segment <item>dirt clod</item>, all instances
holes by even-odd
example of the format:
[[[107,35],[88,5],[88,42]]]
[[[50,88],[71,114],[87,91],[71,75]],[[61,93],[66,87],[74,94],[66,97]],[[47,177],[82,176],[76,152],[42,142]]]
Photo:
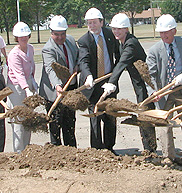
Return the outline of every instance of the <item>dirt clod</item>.
[[[5,89],[0,90],[0,100],[4,99],[5,97],[13,93],[13,91],[8,87],[3,88]]]
[[[24,106],[15,106],[14,108],[7,111],[5,115],[5,118],[10,118],[12,123],[13,122],[23,124],[23,127],[24,125],[25,129],[30,130],[34,132],[39,131],[48,132],[48,128],[47,124],[50,120],[50,119],[46,114],[42,113],[38,113],[34,111],[32,110],[34,109]]]
[[[72,90],[68,91],[66,95],[61,102],[63,103],[61,104],[63,104],[74,110],[79,110],[83,111],[87,109],[89,104],[89,103],[88,99],[84,96],[82,92],[79,92],[75,90]]]
[[[132,102],[127,99],[121,99],[109,98],[104,101],[99,103],[98,106],[99,110],[104,110],[107,112],[117,111],[115,112],[120,111],[135,112],[139,110],[138,104],[136,104]]]
[[[33,108],[34,109],[40,105],[45,105],[46,104],[46,100],[42,97],[40,95],[36,94],[37,95],[30,96],[25,98],[22,102],[24,104],[28,107]]]
[[[62,80],[69,79],[69,78],[71,75],[68,68],[56,62],[53,62],[51,65],[51,66],[55,72],[57,77]]]
[[[155,89],[153,83],[151,81],[151,76],[150,76],[148,67],[147,63],[141,60],[137,60],[139,61],[134,62],[134,65],[140,74],[142,79],[153,89]]]

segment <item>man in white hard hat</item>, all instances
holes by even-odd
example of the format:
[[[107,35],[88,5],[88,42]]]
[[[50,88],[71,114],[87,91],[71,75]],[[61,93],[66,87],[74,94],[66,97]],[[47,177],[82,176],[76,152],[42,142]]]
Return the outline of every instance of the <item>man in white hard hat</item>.
[[[48,41],[45,45],[42,51],[43,63],[43,67],[41,80],[40,85],[40,95],[44,97],[47,101],[46,110],[49,111],[52,105],[56,98],[63,90],[64,86],[68,79],[61,79],[57,77],[55,72],[51,66],[52,62],[56,62],[68,68],[70,73],[73,74],[74,68],[77,64],[78,52],[78,48],[74,39],[72,36],[65,34],[68,27],[66,19],[60,15],[55,15],[51,20],[50,24],[51,36]],[[61,138],[61,128],[63,137],[64,145],[75,146],[76,148],[75,127],[75,111],[72,110],[66,107],[62,108],[58,105],[54,110],[51,115],[53,120],[49,125],[50,131],[51,143],[55,145],[62,145]],[[77,82],[75,77],[70,84],[67,90],[72,90],[77,88]]]
[[[156,31],[160,33],[161,40],[151,47],[148,54],[146,61],[149,67],[149,71],[152,79],[152,81],[155,86],[155,90],[151,90],[151,88],[148,88],[150,94],[151,94],[160,89],[168,84],[173,80],[175,80],[175,86],[181,85],[182,81],[182,74],[181,76],[182,70],[182,38],[175,36],[177,31],[177,24],[174,18],[169,14],[164,14],[157,20]],[[163,156],[174,160],[176,156],[174,145],[172,127],[166,128],[160,128],[161,134],[160,138],[162,145]],[[157,108],[167,110],[171,109],[173,106],[177,106],[182,104],[181,100],[182,98],[182,91],[180,90],[174,93],[173,93],[168,96],[161,98],[155,98],[156,104],[155,102]],[[169,72],[172,71],[172,73]]]
[[[90,88],[83,91],[83,94],[90,100],[90,105],[88,109],[90,114],[93,114],[95,105],[103,93],[103,89],[101,87],[104,83],[108,81],[108,79],[94,85],[93,80],[101,76],[112,72],[116,62],[118,62],[119,58],[119,43],[114,37],[111,29],[103,27],[103,16],[101,12],[96,8],[90,8],[85,15],[85,20],[87,24],[88,28],[88,32],[81,37],[78,41],[79,47],[80,48],[79,55],[79,62],[81,71],[80,78],[80,85],[84,84],[89,85]],[[98,149],[102,149],[105,148],[111,151],[116,154],[116,152],[112,149],[115,144],[116,134],[116,120],[114,117],[104,114],[96,117],[90,118],[90,139],[91,147]],[[101,121],[105,122],[104,123],[103,133],[103,137],[102,139],[101,125]],[[116,97],[117,91],[108,97]],[[101,47],[99,42],[103,42],[102,43]],[[102,55],[100,58],[100,51]],[[99,68],[102,67],[102,69]]]
[[[110,25],[112,28],[113,33],[116,39],[120,41],[120,59],[113,71],[112,75],[109,80],[107,84],[106,82],[103,86],[104,90],[108,92],[108,94],[113,93],[117,85],[119,79],[124,69],[128,69],[127,70],[129,74],[136,94],[136,98],[138,103],[143,101],[144,99],[148,97],[147,90],[145,84],[136,68],[133,64],[135,62],[139,60],[145,61],[146,57],[145,51],[144,50],[139,42],[136,37],[129,33],[130,22],[129,19],[126,14],[122,13],[118,13],[113,17]],[[148,151],[153,152],[155,151],[157,146],[156,141],[155,128],[153,127],[140,127],[140,131],[143,144],[145,150],[150,150]],[[154,104],[150,103],[147,107],[151,109],[154,108]],[[125,88],[121,88],[121,90],[123,89]]]

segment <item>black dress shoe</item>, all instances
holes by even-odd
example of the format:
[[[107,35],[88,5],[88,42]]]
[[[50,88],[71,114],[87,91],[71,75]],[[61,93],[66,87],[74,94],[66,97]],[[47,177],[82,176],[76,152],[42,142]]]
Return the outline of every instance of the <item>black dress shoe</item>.
[[[110,151],[114,154],[116,155],[114,156],[119,156],[118,152],[117,154],[115,150],[111,149]]]
[[[178,165],[182,166],[182,157],[177,157],[175,158],[174,158],[173,162],[178,164]]]

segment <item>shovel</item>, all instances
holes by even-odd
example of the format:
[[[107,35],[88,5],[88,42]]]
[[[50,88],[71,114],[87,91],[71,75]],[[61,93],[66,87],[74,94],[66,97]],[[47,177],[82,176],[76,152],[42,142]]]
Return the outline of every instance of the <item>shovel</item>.
[[[98,111],[98,104],[103,101],[105,100],[103,99],[105,99],[107,95],[107,91],[105,91],[101,96],[97,103],[96,104],[94,109],[94,113],[90,114],[83,114],[82,116],[88,117],[92,118],[90,117],[95,117],[101,115],[105,113],[105,111],[101,112]]]
[[[182,105],[175,107],[169,110],[170,111],[160,110],[149,110],[139,113],[141,115],[152,117],[156,118],[167,119],[171,113],[172,113],[178,110],[182,109]]]
[[[51,115],[53,111],[56,107],[60,100],[63,96],[63,95],[61,92],[57,97],[50,109],[48,113],[49,118],[50,116]],[[74,72],[68,80],[63,89],[64,92],[66,90],[73,79],[77,74],[77,72],[75,72],[75,74]]]
[[[168,89],[174,85],[175,83],[175,81],[172,81],[172,82],[161,89],[154,93],[150,96],[144,100],[144,101],[139,104],[139,107],[142,107],[147,104],[153,101],[154,98],[159,95],[163,93],[164,93],[164,91]],[[171,94],[169,92],[166,94]],[[172,89],[171,92],[172,94]],[[175,92],[174,90],[173,92]]]

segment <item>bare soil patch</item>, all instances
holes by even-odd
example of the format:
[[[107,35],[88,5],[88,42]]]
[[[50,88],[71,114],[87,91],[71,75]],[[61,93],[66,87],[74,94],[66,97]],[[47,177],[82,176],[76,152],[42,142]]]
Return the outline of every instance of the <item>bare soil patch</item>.
[[[21,154],[11,153],[0,153],[0,179],[1,183],[0,190],[2,192],[69,192],[108,192],[106,193],[115,192],[181,192],[182,184],[182,177],[181,173],[182,167],[172,163],[170,160],[162,158],[154,153],[150,154],[146,150],[139,156],[135,155],[131,156],[125,155],[116,156],[108,150],[97,150],[92,148],[82,149],[77,149],[73,147],[63,146],[56,146],[49,144],[45,144],[44,146],[34,145],[29,145]]]

